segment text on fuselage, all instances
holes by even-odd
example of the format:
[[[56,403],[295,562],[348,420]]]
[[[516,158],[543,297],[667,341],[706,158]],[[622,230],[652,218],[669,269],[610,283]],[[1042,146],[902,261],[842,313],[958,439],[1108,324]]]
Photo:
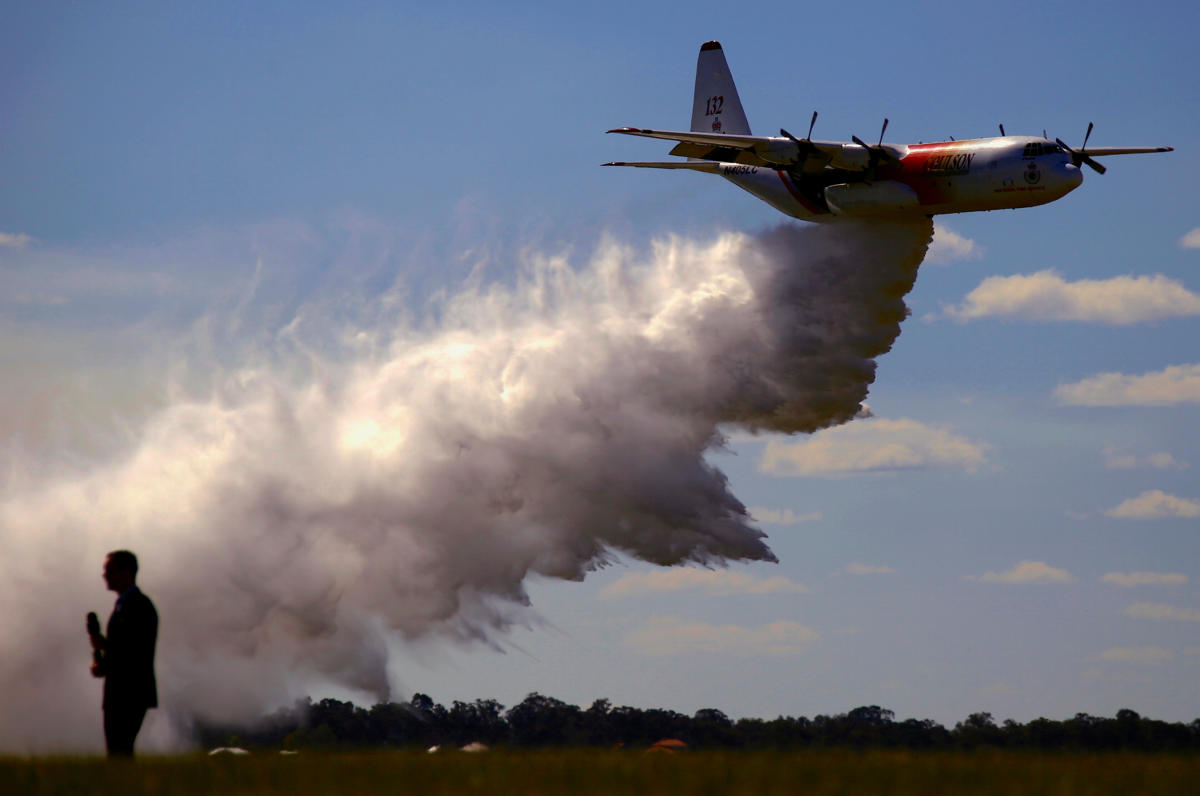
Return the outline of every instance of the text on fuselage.
[[[959,154],[933,155],[924,162],[923,171],[927,174],[937,176],[966,175],[969,171],[976,153],[957,153]]]

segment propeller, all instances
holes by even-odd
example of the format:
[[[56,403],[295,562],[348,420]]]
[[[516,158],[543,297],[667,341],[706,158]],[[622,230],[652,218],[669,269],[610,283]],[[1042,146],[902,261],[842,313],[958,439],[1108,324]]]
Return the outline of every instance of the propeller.
[[[804,139],[799,139],[794,136],[785,129],[780,128],[780,134],[788,139],[792,142],[797,145],[797,155],[793,161],[793,165],[803,163],[809,153],[816,150],[816,146],[811,143],[811,135],[818,117],[818,112],[814,110],[807,135]]]
[[[889,122],[889,118],[884,118],[878,144],[874,145],[868,145],[856,136],[851,136],[853,142],[868,151],[870,159],[868,169],[873,171],[876,167],[881,159],[891,162],[897,160],[895,156],[888,150],[882,147],[882,139],[886,131]]]
[[[1007,135],[1006,134],[1005,129],[1003,124],[999,124],[999,126],[1000,131],[1002,137]]]
[[[1093,130],[1094,124],[1089,122],[1083,143],[1079,150],[1074,150],[1066,144],[1060,139],[1056,139],[1056,143],[1064,149],[1071,157],[1072,163],[1078,167],[1085,162],[1088,165],[1099,174],[1106,174],[1106,168],[1097,162],[1086,153],[1086,144]]]

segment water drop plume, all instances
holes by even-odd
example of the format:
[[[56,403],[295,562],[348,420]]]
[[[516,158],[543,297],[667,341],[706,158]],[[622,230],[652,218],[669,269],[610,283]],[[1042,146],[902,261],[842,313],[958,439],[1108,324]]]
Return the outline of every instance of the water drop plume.
[[[1,603],[0,746],[9,750],[95,748],[100,744],[98,686],[89,676],[83,613],[108,607],[98,574],[104,553],[119,546],[136,550],[142,562],[141,583],[162,614],[158,664],[162,712],[173,718],[242,719],[294,697],[318,681],[388,697],[388,640],[433,635],[488,642],[529,616],[523,583],[529,574],[577,580],[618,553],[662,565],[775,559],[721,472],[704,455],[723,442],[722,427],[806,433],[854,418],[875,376],[875,358],[890,348],[907,313],[904,303],[933,230],[924,222],[778,227],[756,235],[729,233],[704,242],[671,237],[640,251],[610,240],[577,267],[565,257],[530,256],[514,286],[477,285],[443,301],[434,321],[349,330],[343,351],[320,356],[305,348],[244,352],[241,366],[219,374],[220,388],[203,400],[179,398],[146,419],[131,450],[70,477],[11,480],[0,497]]]

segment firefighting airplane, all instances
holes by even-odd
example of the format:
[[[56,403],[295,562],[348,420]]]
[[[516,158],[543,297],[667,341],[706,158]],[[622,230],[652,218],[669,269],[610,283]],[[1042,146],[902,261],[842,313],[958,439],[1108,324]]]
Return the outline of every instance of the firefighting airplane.
[[[781,128],[779,136],[752,136],[720,43],[713,40],[700,46],[690,132],[624,127],[607,132],[677,141],[670,154],[689,158],[685,161],[653,162],[611,162],[603,165],[689,170],[718,174],[790,216],[809,221],[880,215],[931,215],[1037,206],[1060,198],[1082,184],[1082,163],[1102,174],[1107,170],[1092,158],[1110,155],[1173,151],[1172,147],[1124,147],[1086,148],[1093,127],[1089,123],[1082,147],[1074,149],[1057,139],[1005,135],[1001,124],[1001,137],[905,145],[883,143],[886,118],[877,144],[867,144],[854,135],[851,142],[814,141],[810,138],[818,115],[814,111],[807,136],[799,139]]]

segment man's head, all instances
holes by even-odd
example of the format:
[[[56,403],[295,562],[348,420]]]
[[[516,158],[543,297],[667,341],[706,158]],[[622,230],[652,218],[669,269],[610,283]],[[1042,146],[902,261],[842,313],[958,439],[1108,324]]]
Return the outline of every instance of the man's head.
[[[103,576],[108,589],[117,593],[121,593],[135,584],[138,565],[136,556],[128,550],[117,550],[108,554],[104,563]]]

